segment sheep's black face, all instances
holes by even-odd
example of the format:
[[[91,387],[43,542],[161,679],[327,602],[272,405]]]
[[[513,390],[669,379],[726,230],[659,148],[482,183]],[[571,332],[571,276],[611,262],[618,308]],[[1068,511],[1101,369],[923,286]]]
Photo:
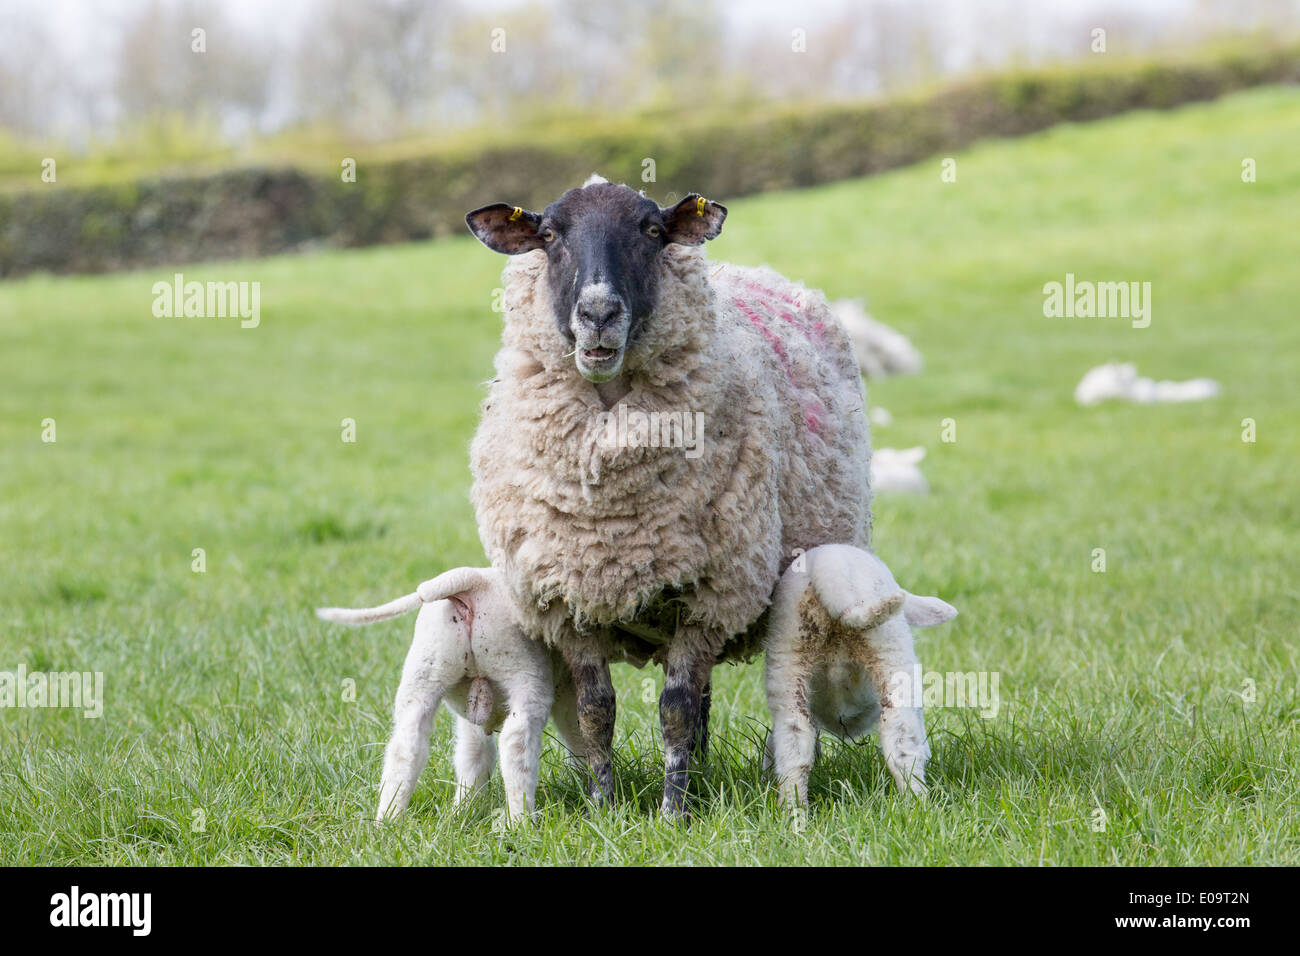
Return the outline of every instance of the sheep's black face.
[[[569,191],[545,210],[539,228],[549,260],[548,274],[557,325],[574,347],[578,372],[593,383],[610,380],[621,372],[626,347],[634,340],[655,306],[658,290],[658,258],[668,241],[663,216],[657,204],[627,187],[601,183]]]
[[[727,209],[693,194],[672,207],[663,208],[628,187],[601,182],[568,191],[541,214],[499,203],[470,212],[465,219],[471,230],[489,248],[509,255],[544,248],[548,258],[548,275],[556,322],[562,335],[573,347],[578,373],[595,383],[610,381],[621,372],[626,351],[652,317],[658,294],[659,256],[668,243],[698,244],[719,234]]]

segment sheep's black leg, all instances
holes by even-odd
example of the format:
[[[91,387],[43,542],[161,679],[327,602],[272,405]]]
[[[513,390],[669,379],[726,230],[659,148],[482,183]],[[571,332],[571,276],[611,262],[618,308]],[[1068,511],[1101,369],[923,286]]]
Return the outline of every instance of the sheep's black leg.
[[[697,740],[704,711],[703,699],[716,653],[697,638],[693,639],[679,631],[668,656],[665,686],[660,698],[660,716],[665,755],[665,779],[662,811],[665,816],[679,818],[686,817],[686,799],[690,753]]]
[[[707,757],[709,738],[709,721],[711,705],[711,682],[704,687],[701,698],[700,711],[692,753],[693,758],[702,763]]]
[[[576,695],[578,724],[592,777],[589,794],[601,805],[613,801],[612,749],[616,704],[607,656],[587,648],[574,648],[565,652],[565,657],[573,676]]]

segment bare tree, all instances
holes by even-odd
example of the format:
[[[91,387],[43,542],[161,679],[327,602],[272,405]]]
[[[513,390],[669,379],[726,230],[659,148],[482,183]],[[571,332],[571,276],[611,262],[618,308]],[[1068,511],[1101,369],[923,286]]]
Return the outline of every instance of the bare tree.
[[[126,118],[179,114],[195,119],[214,119],[241,129],[255,124],[266,104],[272,53],[257,35],[238,28],[215,8],[187,0],[166,4],[156,1],[137,9],[134,16],[124,24],[118,48],[118,70],[114,85],[117,104]]]
[[[448,57],[446,40],[456,29],[458,10],[452,0],[321,0],[296,52],[294,84],[296,103],[303,119],[331,119],[346,128],[376,134],[398,132],[410,126],[436,124],[438,102]]]

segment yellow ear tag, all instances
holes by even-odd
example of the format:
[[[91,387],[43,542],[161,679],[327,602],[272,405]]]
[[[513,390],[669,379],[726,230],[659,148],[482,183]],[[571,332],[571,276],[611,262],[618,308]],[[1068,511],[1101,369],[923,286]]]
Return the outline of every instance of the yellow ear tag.
[[[697,198],[696,209],[697,216],[703,216],[707,201],[704,197],[701,196]]]
[[[509,221],[513,222],[519,219],[522,213],[522,207],[514,207],[512,212],[509,217]]]

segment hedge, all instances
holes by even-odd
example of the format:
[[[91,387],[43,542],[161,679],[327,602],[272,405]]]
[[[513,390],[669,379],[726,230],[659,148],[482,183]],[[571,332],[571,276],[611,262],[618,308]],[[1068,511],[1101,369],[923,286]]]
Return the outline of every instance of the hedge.
[[[55,273],[92,272],[156,264],[257,256],[322,245],[344,247],[429,238],[462,232],[464,211],[488,201],[506,198],[538,209],[597,169],[609,177],[640,183],[643,158],[654,157],[657,183],[647,189],[660,200],[692,190],[720,198],[829,182],[870,174],[964,147],[981,138],[1022,135],[1065,121],[1087,121],[1139,108],[1165,109],[1262,84],[1300,82],[1300,45],[1199,55],[1198,59],[1163,63],[1088,64],[975,79],[933,92],[877,102],[797,107],[711,118],[664,113],[582,133],[392,161],[360,162],[356,183],[343,183],[338,175],[294,169],[248,168],[189,178],[157,178],[124,185],[64,189],[53,184],[27,193],[0,195],[0,278],[44,269]]]

